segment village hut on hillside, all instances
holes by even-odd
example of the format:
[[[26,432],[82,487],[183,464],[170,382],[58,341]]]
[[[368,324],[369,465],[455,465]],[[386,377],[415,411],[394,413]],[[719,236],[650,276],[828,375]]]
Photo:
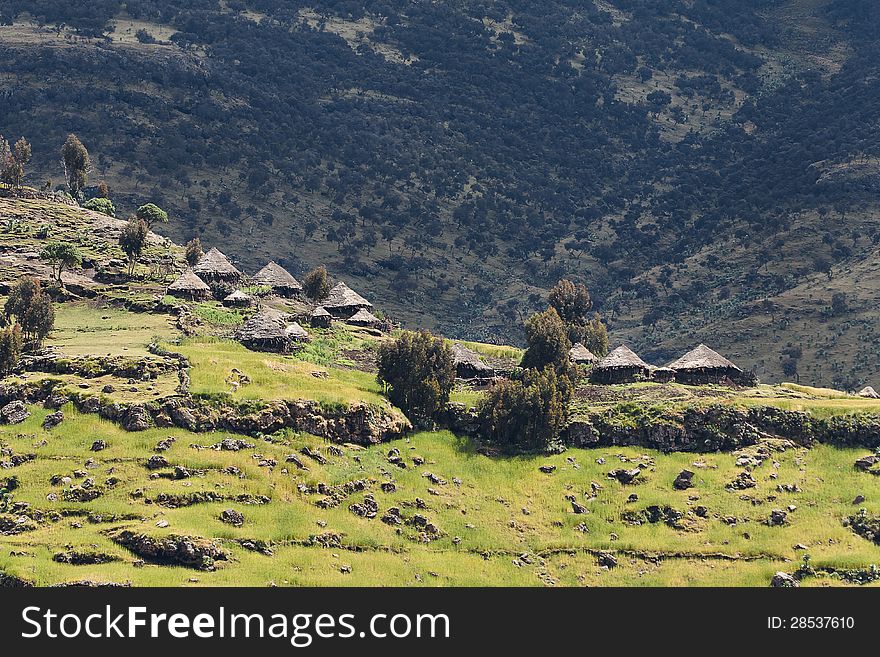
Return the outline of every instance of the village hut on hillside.
[[[649,380],[651,367],[625,345],[621,345],[606,356],[598,361],[591,373],[591,381],[602,384],[632,383],[638,381]]]
[[[369,311],[365,309],[361,309],[348,319],[345,321],[349,324],[356,326],[375,328],[381,324],[381,320],[374,315]]]
[[[461,344],[456,342],[452,345],[451,349],[456,371],[456,377],[463,379],[486,379],[493,378],[496,374],[494,368],[486,364],[477,353]]]
[[[301,294],[303,289],[300,283],[284,268],[274,262],[270,262],[253,276],[252,280],[255,285],[269,287],[274,294],[285,297],[292,297]]]
[[[204,280],[208,282],[218,282],[235,283],[241,280],[242,274],[221,251],[214,247],[209,250],[198,262],[193,268],[193,271]]]
[[[373,307],[371,303],[348,287],[343,281],[332,288],[327,297],[322,303],[323,307],[335,318],[347,319],[351,317],[360,310],[372,311]]]
[[[857,393],[857,396],[867,398],[876,399],[880,399],[880,394],[878,394],[872,386],[867,386]]]
[[[701,344],[667,366],[675,371],[675,380],[680,383],[692,385],[715,384],[729,382],[738,382],[742,380],[743,374],[742,370],[732,362],[705,345]]]
[[[167,288],[167,294],[179,298],[189,299],[194,301],[208,299],[211,295],[211,288],[190,269],[185,272]]]
[[[222,300],[222,304],[227,307],[235,307],[239,308],[246,307],[250,307],[254,301],[253,297],[239,290],[235,290]]]
[[[286,317],[283,313],[268,307],[263,307],[255,315],[245,322],[236,334],[236,339],[249,349],[257,351],[268,351],[282,353],[286,353],[290,351],[295,341],[302,341],[296,337],[299,331],[305,332],[299,325],[295,325],[299,330],[290,331]]]
[[[676,376],[675,370],[668,367],[651,367],[651,381],[658,383],[669,383],[675,381]]]
[[[599,360],[590,350],[585,347],[582,343],[578,342],[573,345],[569,352],[569,358],[571,362],[580,365],[590,366],[595,364]]]
[[[309,342],[309,337],[308,332],[299,324],[296,321],[286,327],[286,332],[288,339],[292,342]]]
[[[315,328],[330,328],[333,319],[331,314],[326,309],[321,306],[319,306],[313,310],[310,316],[310,325]]]

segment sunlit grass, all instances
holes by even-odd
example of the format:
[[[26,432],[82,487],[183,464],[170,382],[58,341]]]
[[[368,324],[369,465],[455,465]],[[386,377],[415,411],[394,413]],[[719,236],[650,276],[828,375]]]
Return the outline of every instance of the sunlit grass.
[[[58,347],[67,356],[95,355],[123,355],[135,358],[147,355],[146,347],[155,336],[170,340],[177,334],[171,317],[163,314],[141,313],[130,312],[99,304],[85,302],[56,304],[55,328],[45,344]]]

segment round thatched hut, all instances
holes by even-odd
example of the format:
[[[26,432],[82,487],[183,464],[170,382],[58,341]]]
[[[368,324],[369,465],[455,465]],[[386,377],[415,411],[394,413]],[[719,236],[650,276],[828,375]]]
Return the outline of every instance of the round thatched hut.
[[[878,394],[872,386],[867,386],[857,393],[857,396],[867,398],[876,399],[880,399],[880,394]]]
[[[254,301],[253,297],[239,290],[235,290],[222,300],[222,304],[227,307],[236,307],[240,308],[245,307],[250,307]]]
[[[651,367],[625,345],[621,345],[599,361],[593,369],[590,377],[592,382],[603,384],[629,383],[648,380],[650,376]]]
[[[308,332],[299,324],[296,321],[286,327],[286,335],[291,342],[309,342],[309,337]]]
[[[241,272],[234,266],[224,254],[215,247],[209,250],[198,262],[193,268],[194,272],[205,281],[210,282],[217,282],[236,283],[241,280],[242,276]]]
[[[590,350],[585,347],[582,343],[578,342],[573,345],[569,352],[569,358],[571,362],[580,365],[590,366],[595,364],[599,360]]]
[[[346,285],[344,282],[340,282],[331,290],[327,297],[322,303],[323,307],[335,318],[347,319],[351,317],[360,310],[372,311],[373,305]]]
[[[310,316],[310,323],[313,328],[330,328],[333,319],[331,314],[326,309],[320,306],[313,310]]]
[[[349,324],[356,326],[375,328],[379,326],[382,322],[378,318],[369,311],[365,309],[360,309],[355,314],[345,321]]]
[[[284,268],[274,262],[270,262],[252,277],[252,281],[256,285],[269,287],[274,294],[285,297],[293,297],[302,293],[303,289],[300,283]]]
[[[456,371],[456,377],[463,379],[487,379],[495,376],[495,369],[483,362],[479,354],[459,343],[454,343],[451,348]]]
[[[190,269],[185,272],[167,288],[167,294],[179,298],[189,299],[194,301],[208,299],[211,295],[211,288],[198,276]]]
[[[713,384],[742,381],[743,373],[741,369],[733,363],[705,345],[701,344],[667,366],[675,371],[675,380],[680,383],[695,385]]]
[[[657,383],[669,383],[675,381],[676,374],[674,370],[668,367],[655,367],[651,369],[651,380]]]
[[[288,323],[284,314],[271,308],[263,307],[256,314],[246,321],[236,334],[236,339],[248,348],[257,351],[268,351],[282,353],[290,352],[292,345],[292,337],[288,333]]]

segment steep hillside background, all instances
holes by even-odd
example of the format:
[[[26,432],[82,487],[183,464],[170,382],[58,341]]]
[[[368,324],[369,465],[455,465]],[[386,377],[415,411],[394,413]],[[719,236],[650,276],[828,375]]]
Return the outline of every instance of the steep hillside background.
[[[0,132],[13,140],[25,134],[35,147],[29,182],[61,181],[58,149],[68,131],[78,133],[96,160],[92,180],[106,179],[121,212],[149,199],[173,211],[168,233],[179,241],[196,235],[234,256],[252,272],[271,257],[298,272],[322,262],[406,323],[482,340],[519,338],[521,319],[542,304],[545,290],[562,275],[586,281],[610,324],[613,342],[625,341],[658,363],[704,340],[771,381],[795,370],[812,382],[851,387],[880,378],[878,193],[880,189],[880,8],[869,0],[638,0],[465,2],[218,0],[4,0],[0,10]]]

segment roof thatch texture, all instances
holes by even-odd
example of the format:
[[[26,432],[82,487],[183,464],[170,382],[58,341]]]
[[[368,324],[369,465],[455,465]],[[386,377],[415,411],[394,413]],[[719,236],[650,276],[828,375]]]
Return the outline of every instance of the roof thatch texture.
[[[309,338],[309,334],[301,325],[296,322],[294,322],[286,327],[286,334],[289,339],[297,341],[307,341]]]
[[[462,378],[472,378],[483,375],[488,376],[494,376],[494,369],[482,361],[479,354],[459,343],[454,343],[451,348],[454,363],[457,371]]]
[[[606,356],[597,362],[596,369],[635,368],[650,369],[650,366],[646,363],[636,354],[625,345],[621,345],[615,349]]]
[[[330,313],[322,306],[318,306],[312,311],[311,316],[312,318],[321,317],[331,317]]]
[[[253,302],[253,297],[239,290],[235,290],[223,299],[224,304],[246,305]]]
[[[373,308],[371,303],[347,286],[343,281],[332,288],[327,297],[322,303],[325,308],[330,311],[335,308],[357,307],[368,308]]]
[[[867,386],[857,393],[857,396],[862,397],[876,399],[880,399],[880,394],[878,394],[872,386]]]
[[[346,321],[351,324],[366,326],[374,326],[380,323],[380,321],[377,317],[367,310],[362,308]]]
[[[215,247],[213,247],[203,256],[193,268],[193,270],[196,274],[203,275],[209,278],[213,277],[230,279],[241,277],[241,273],[229,260],[224,254]]]
[[[730,369],[741,371],[735,364],[701,343],[700,345],[687,353],[677,360],[669,364],[668,367],[676,371],[699,370]]]
[[[299,291],[303,290],[301,284],[284,268],[274,262],[270,262],[252,277],[253,282],[257,285],[261,285],[268,286],[274,289],[279,288]]]
[[[209,293],[212,289],[192,271],[194,270],[189,269],[184,273],[168,287],[169,293],[179,292],[190,293]]]
[[[258,341],[287,340],[287,322],[284,314],[274,309],[268,307],[264,307],[243,324],[236,334],[237,339],[241,341]]]
[[[572,348],[569,351],[569,356],[570,360],[576,363],[594,363],[599,359],[580,342],[574,344]]]

